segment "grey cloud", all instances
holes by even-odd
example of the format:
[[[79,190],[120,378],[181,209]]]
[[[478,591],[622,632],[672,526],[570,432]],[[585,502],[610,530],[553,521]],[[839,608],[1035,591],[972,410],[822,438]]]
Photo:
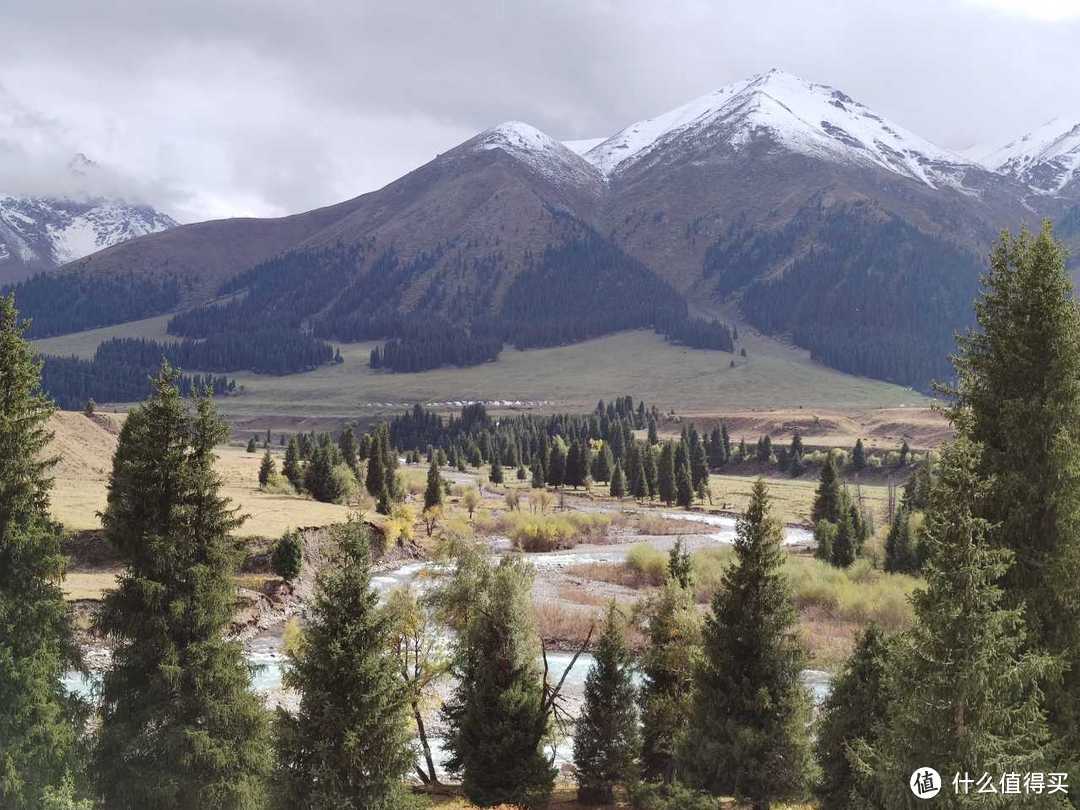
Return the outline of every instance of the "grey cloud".
[[[150,197],[183,220],[230,214],[280,214],[336,201],[380,186],[483,128],[507,119],[524,119],[559,138],[603,135],[727,83],[776,66],[837,87],[918,133],[949,147],[995,146],[1057,114],[1080,114],[1080,19],[1048,22],[998,11],[976,0],[808,3],[775,1],[662,3],[641,0],[398,2],[191,0],[184,2],[41,0],[4,11],[5,47],[0,53],[1,107],[22,110],[19,126],[0,112],[0,189],[22,174],[27,150],[84,151],[103,165],[117,188]],[[35,186],[61,174],[61,160],[42,160]]]

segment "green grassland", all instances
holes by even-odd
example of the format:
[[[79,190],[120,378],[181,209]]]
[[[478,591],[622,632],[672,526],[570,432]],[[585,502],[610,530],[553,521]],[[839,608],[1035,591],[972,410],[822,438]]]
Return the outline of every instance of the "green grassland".
[[[41,353],[64,357],[73,356],[90,359],[100,343],[115,337],[145,338],[161,341],[173,341],[178,339],[167,334],[166,327],[172,315],[168,314],[142,320],[33,341],[34,348]]]
[[[444,368],[413,374],[396,374],[370,370],[367,359],[373,342],[341,345],[344,362],[305,373],[280,377],[242,373],[233,375],[245,390],[240,395],[221,400],[220,409],[228,418],[272,415],[343,417],[400,410],[400,403],[469,400],[516,400],[547,403],[557,408],[590,408],[598,398],[609,398],[627,393],[665,408],[696,409],[814,407],[865,408],[925,405],[927,399],[910,389],[835,371],[810,360],[806,353],[759,336],[746,336],[747,358],[721,352],[690,349],[668,343],[649,331],[630,331],[567,346],[523,351],[507,348],[496,362],[468,368]],[[116,335],[164,339],[167,316],[34,342],[37,349],[48,354],[90,356],[100,342]]]

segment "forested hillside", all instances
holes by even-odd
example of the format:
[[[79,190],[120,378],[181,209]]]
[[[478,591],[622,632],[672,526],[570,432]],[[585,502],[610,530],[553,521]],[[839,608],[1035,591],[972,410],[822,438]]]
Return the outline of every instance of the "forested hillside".
[[[706,272],[716,276],[718,294],[741,292],[741,310],[754,325],[770,334],[790,334],[796,344],[809,349],[816,359],[844,371],[922,388],[932,380],[951,377],[948,355],[953,351],[955,334],[971,325],[970,304],[975,295],[983,262],[979,257],[939,237],[931,237],[908,224],[871,207],[851,206],[832,210],[817,208],[808,210],[776,232],[735,234],[711,250]]]

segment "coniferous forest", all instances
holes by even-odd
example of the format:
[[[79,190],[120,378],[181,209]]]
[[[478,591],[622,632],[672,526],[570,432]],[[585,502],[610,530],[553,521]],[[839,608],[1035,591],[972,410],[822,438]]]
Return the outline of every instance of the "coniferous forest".
[[[956,436],[917,463],[888,533],[886,566],[918,573],[909,627],[891,632],[870,624],[860,635],[816,714],[801,676],[808,662],[773,494],[760,478],[740,514],[721,581],[707,605],[695,604],[696,566],[680,540],[673,545],[659,581],[631,618],[613,601],[575,654],[594,651],[576,724],[566,711],[565,673],[553,666],[532,605],[536,568],[521,554],[496,555],[458,528],[441,544],[440,573],[424,595],[404,587],[382,601],[372,574],[390,536],[355,517],[334,529],[315,577],[301,642],[288,645],[285,680],[300,702],[271,714],[251,688],[241,646],[225,634],[232,615],[236,558],[230,536],[245,520],[224,496],[212,456],[228,432],[205,393],[185,401],[176,371],[163,364],[145,401],[124,422],[112,464],[102,532],[123,570],[93,624],[113,644],[94,705],[67,694],[60,677],[83,666],[60,589],[65,561],[50,517],[49,401],[12,298],[0,298],[0,375],[8,382],[0,416],[0,630],[0,691],[11,710],[0,714],[2,806],[23,809],[340,807],[421,808],[448,777],[475,806],[546,807],[559,776],[548,748],[565,732],[573,737],[572,771],[583,804],[623,801],[642,810],[715,809],[726,796],[754,809],[814,800],[821,810],[910,809],[920,770],[931,764],[944,776],[945,807],[979,806],[960,778],[1016,774],[1016,790],[998,789],[1001,807],[1074,807],[1067,783],[1080,764],[1080,613],[1074,595],[1080,555],[1080,473],[1072,454],[1080,439],[1080,319],[1061,246],[1047,229],[1001,237],[976,303],[977,328],[960,339],[948,412]],[[363,482],[405,548],[398,456],[430,455],[424,513],[436,524],[448,496],[441,470],[489,464],[491,483],[501,486],[504,467],[537,491],[572,492],[607,478],[613,495],[691,508],[702,499],[710,470],[753,457],[799,468],[809,455],[798,433],[786,447],[762,438],[753,449],[733,443],[723,425],[704,435],[687,423],[677,439],[658,434],[658,409],[622,396],[585,414],[493,416],[476,404],[447,420],[418,406],[362,435],[292,437],[282,470],[292,485],[321,499],[344,477]],[[850,568],[866,539],[865,517],[840,482],[835,453],[821,463],[813,513],[820,556],[837,568]],[[274,571],[291,583],[312,561],[290,532],[272,549]],[[443,678],[444,771],[436,770],[423,708]],[[845,463],[860,472],[876,458],[859,440]],[[267,435],[261,477],[277,476]],[[1038,773],[1042,790],[1023,789]]]

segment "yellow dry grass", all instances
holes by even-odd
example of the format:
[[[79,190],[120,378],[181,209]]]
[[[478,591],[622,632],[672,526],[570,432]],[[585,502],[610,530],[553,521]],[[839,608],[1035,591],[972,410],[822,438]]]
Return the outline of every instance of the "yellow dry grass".
[[[770,477],[766,481],[773,510],[773,516],[785,523],[809,523],[814,496],[818,483],[814,478],[795,479]],[[756,477],[748,476],[710,475],[710,483],[713,499],[713,507],[730,511],[743,512],[747,506]],[[873,516],[879,526],[887,513],[888,499],[888,486],[864,484],[857,486],[849,483],[849,491],[853,498],[861,494],[864,506]]]
[[[69,572],[62,583],[62,587],[65,599],[70,601],[89,600],[100,600],[105,591],[112,589],[115,585],[119,569],[106,570],[87,572]]]
[[[99,514],[106,506],[106,486],[121,417],[99,414],[91,419],[80,413],[57,412],[49,424],[55,435],[50,451],[61,459],[54,472],[55,483],[51,498],[53,517],[71,531],[100,528]],[[351,511],[348,507],[317,502],[298,495],[273,494],[261,491],[258,486],[258,472],[262,452],[248,454],[242,447],[226,446],[218,449],[217,469],[223,480],[223,492],[248,518],[236,534],[242,536],[278,536],[287,530],[304,526],[328,525],[345,521]],[[276,448],[278,464],[280,468],[280,448]]]

